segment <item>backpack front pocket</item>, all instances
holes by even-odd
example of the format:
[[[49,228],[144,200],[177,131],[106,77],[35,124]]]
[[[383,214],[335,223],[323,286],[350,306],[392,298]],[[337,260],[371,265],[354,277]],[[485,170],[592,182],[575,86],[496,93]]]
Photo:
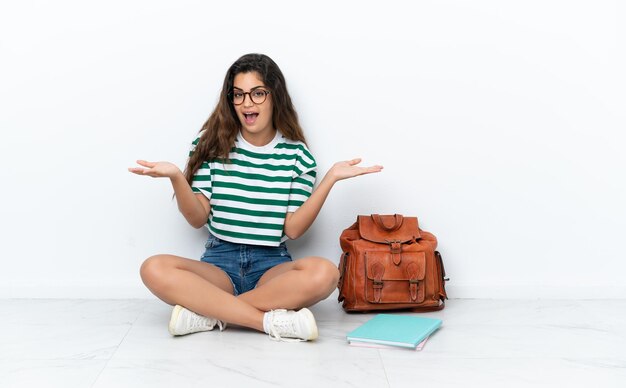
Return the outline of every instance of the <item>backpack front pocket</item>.
[[[365,255],[366,277],[365,288],[366,300],[371,303],[423,303],[425,296],[425,290],[424,279],[426,271],[426,261],[425,252],[402,252],[398,260],[398,255],[383,251],[366,251]]]

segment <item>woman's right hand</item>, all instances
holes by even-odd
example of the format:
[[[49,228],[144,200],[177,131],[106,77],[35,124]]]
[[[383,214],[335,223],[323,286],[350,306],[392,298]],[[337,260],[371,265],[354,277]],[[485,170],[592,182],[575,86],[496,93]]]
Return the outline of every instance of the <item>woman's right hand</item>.
[[[134,167],[128,168],[129,172],[139,175],[144,175],[154,177],[165,177],[172,178],[179,174],[182,174],[180,169],[172,163],[164,161],[156,162],[150,162],[143,160],[137,160],[137,164],[138,164],[144,167]]]

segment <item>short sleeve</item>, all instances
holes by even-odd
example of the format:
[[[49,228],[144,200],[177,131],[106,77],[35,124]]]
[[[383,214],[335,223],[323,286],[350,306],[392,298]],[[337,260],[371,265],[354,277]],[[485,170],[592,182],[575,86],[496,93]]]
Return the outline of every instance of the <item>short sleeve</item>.
[[[313,190],[317,173],[317,166],[314,158],[306,148],[304,148],[298,154],[294,168],[294,173],[290,188],[287,212],[295,212],[310,196]]]
[[[191,189],[195,193],[200,193],[204,195],[207,199],[211,198],[212,191],[211,172],[209,163],[207,161],[203,161],[203,162],[199,169],[195,173],[192,179]],[[200,134],[192,143],[189,153],[189,157],[192,156],[199,141]]]

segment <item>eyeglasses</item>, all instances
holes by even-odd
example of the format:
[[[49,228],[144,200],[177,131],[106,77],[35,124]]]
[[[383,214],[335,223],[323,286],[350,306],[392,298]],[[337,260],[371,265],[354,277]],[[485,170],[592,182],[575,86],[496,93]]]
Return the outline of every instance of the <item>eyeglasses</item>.
[[[267,90],[263,89],[255,89],[249,92],[245,92],[237,90],[230,92],[229,95],[234,105],[241,105],[245,100],[245,96],[248,95],[253,103],[258,105],[264,103],[267,97],[271,92]]]

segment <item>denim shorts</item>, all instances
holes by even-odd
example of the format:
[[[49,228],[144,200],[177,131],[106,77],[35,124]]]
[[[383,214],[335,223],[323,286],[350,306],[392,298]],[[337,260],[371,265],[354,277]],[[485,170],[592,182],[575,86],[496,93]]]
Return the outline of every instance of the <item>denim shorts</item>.
[[[292,261],[292,258],[286,247],[285,243],[281,243],[278,247],[232,243],[218,238],[210,234],[205,245],[206,250],[202,256],[201,261],[212,264],[223,270],[230,278],[234,291],[234,295],[238,295],[249,291],[255,288],[260,278],[266,271],[279,264]]]

